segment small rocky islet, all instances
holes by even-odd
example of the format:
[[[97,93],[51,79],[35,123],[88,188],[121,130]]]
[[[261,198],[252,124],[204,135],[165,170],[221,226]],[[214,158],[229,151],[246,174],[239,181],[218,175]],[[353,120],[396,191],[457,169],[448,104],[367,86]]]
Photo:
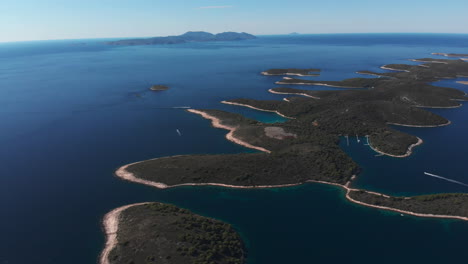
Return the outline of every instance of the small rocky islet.
[[[165,91],[170,89],[170,87],[165,85],[154,85],[150,87],[150,90],[153,91],[157,92],[160,91]]]

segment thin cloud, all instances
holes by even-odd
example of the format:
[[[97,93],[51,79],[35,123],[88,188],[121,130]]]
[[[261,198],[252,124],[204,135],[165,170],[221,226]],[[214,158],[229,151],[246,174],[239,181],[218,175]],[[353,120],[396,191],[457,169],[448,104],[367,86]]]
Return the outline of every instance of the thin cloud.
[[[206,6],[195,8],[198,9],[222,9],[231,8],[235,7],[231,5],[228,5],[224,6]]]

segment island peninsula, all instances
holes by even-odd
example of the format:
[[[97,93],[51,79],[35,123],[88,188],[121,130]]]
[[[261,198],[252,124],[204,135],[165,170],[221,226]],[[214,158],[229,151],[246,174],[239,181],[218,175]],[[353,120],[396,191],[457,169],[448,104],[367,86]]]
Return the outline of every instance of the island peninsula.
[[[172,205],[156,203],[140,203],[115,209],[106,215],[104,219],[104,226],[107,236],[106,246],[100,257],[100,264],[133,263],[152,263],[197,264],[207,263],[236,264],[244,263],[245,255],[244,245],[240,237],[231,226],[220,221],[197,215],[189,211]]]
[[[350,201],[361,205],[421,217],[457,219],[468,221],[468,194],[439,194],[409,197],[393,197],[385,194],[353,188],[351,183],[359,175],[360,167],[337,145],[342,137],[360,137],[376,152],[396,158],[407,158],[423,141],[417,137],[397,130],[394,126],[433,127],[451,125],[450,121],[423,108],[452,108],[461,106],[460,101],[467,101],[468,97],[460,90],[435,86],[428,84],[443,78],[455,78],[468,75],[468,62],[461,60],[449,60],[419,59],[425,63],[418,65],[383,65],[394,72],[378,73],[366,71],[361,73],[384,76],[380,78],[357,78],[340,81],[316,81],[287,78],[279,83],[290,85],[323,85],[344,88],[340,90],[316,91],[285,87],[270,88],[271,93],[294,95],[283,100],[258,100],[242,98],[227,100],[222,103],[272,112],[290,118],[285,123],[268,124],[247,118],[241,115],[213,109],[191,109],[187,111],[211,121],[214,127],[229,131],[225,138],[236,143],[259,152],[221,155],[192,155],[165,157],[126,165],[115,171],[118,178],[163,189],[181,186],[210,185],[234,188],[274,188],[313,183],[333,185],[344,189],[346,198]],[[138,222],[131,223],[120,216],[121,230],[128,230]],[[111,254],[128,254],[118,252],[116,245],[106,247]],[[137,221],[143,221],[145,211],[133,215]],[[123,231],[118,230],[117,236],[127,237]],[[232,252],[240,252],[240,246]],[[290,71],[282,71],[284,76]]]

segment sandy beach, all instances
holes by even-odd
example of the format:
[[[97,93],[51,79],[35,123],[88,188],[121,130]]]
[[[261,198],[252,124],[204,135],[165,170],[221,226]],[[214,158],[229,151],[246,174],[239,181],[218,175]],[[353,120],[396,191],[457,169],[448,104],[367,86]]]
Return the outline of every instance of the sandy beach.
[[[106,236],[106,242],[105,247],[100,256],[100,264],[108,264],[110,263],[108,258],[110,253],[118,243],[117,235],[119,224],[119,218],[122,212],[127,209],[136,206],[144,205],[149,203],[138,203],[136,204],[132,204],[117,208],[108,213],[104,217],[103,222],[103,226]]]
[[[115,173],[116,176],[124,180],[125,180],[154,187],[161,189],[164,189],[168,187],[168,186],[162,183],[159,183],[142,179],[138,178],[132,173],[127,170],[128,167],[144,162],[161,159],[164,159],[162,158],[155,158],[157,159],[153,159],[145,161],[137,162],[120,167]],[[178,157],[176,156],[172,156],[170,157],[163,157],[165,158]]]
[[[456,106],[425,106],[419,105],[415,107],[422,108],[427,108],[440,109],[444,109],[459,108],[463,106],[464,105],[460,104]]]
[[[226,136],[226,138],[230,141],[245,147],[257,150],[268,153],[271,153],[271,151],[264,148],[252,145],[249,143],[234,137],[234,133],[237,129],[236,127],[232,127],[221,124],[221,120],[202,111],[191,109],[188,110],[188,112],[194,113],[202,116],[203,118],[208,119],[212,121],[212,126],[216,128],[218,128],[225,129],[230,131]]]
[[[468,81],[457,81],[457,83],[461,84],[468,85]]]
[[[384,152],[379,150],[371,145],[371,141],[369,139],[368,141],[369,147],[376,152],[380,154],[392,157],[399,158],[404,158],[408,157],[413,153],[413,149],[418,146],[423,144],[423,140],[419,138],[418,137],[418,142],[414,144],[410,145],[405,155],[395,155],[387,153]]]
[[[277,111],[273,110],[267,110],[254,107],[249,105],[238,103],[226,101],[222,101],[221,103],[231,105],[241,106],[250,108],[255,110],[267,112],[272,112],[277,114],[282,117],[289,119],[294,119],[296,118],[286,116]]]
[[[382,66],[379,68],[386,70],[396,71],[403,72],[411,72],[407,70],[396,69],[388,67],[385,65],[383,66]]]
[[[343,88],[356,89],[360,89],[363,87],[354,87],[344,86],[332,85],[321,83],[290,83],[279,81],[278,81],[274,84],[289,85],[309,85],[324,86],[328,87]]]
[[[293,93],[279,92],[272,90],[274,89],[271,89],[267,90],[271,93],[275,94],[288,95],[300,95],[311,98],[315,99],[319,99],[321,98],[317,97],[307,94],[303,93]]]
[[[447,123],[439,125],[413,125],[405,124],[395,123],[387,122],[388,125],[393,125],[406,127],[410,127],[425,128],[429,128],[440,127],[447,126],[451,124],[451,121],[448,121]]]
[[[410,59],[410,61],[418,62],[429,63],[435,63],[448,64],[447,62],[437,61],[429,61],[414,59]]]

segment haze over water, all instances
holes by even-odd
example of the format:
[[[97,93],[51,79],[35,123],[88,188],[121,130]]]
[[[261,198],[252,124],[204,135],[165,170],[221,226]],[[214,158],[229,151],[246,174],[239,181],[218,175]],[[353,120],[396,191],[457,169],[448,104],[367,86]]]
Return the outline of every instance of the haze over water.
[[[346,34],[342,35],[267,36],[252,41],[221,43],[202,43],[162,46],[109,47],[96,40],[33,42],[0,44],[0,159],[0,264],[45,263],[95,263],[104,243],[100,223],[103,215],[116,207],[137,202],[158,201],[176,204],[204,215],[221,219],[234,225],[246,240],[249,251],[249,264],[278,263],[340,263],[344,261],[367,263],[460,263],[467,260],[468,222],[415,218],[358,206],[345,201],[341,190],[334,187],[312,184],[294,188],[267,190],[234,190],[211,187],[187,187],[168,190],[161,190],[121,181],[113,176],[115,168],[128,163],[168,155],[202,153],[234,153],[251,151],[225,140],[226,131],[212,128],[207,120],[172,107],[214,108],[237,112],[265,122],[285,121],[274,114],[220,104],[222,100],[235,98],[276,99],[281,100],[284,96],[267,93],[279,77],[266,77],[259,74],[262,70],[279,67],[322,68],[322,76],[309,79],[336,80],[361,76],[354,73],[359,70],[383,71],[378,67],[392,63],[412,63],[406,59],[431,57],[430,52],[467,53],[468,35],[390,34]],[[394,194],[416,194],[446,192],[468,192],[468,188],[423,175],[425,171],[467,183],[468,177],[464,169],[468,152],[468,142],[466,138],[468,107],[432,110],[452,121],[453,125],[435,129],[397,128],[421,137],[426,142],[408,159],[379,158],[367,147],[352,140],[350,146],[340,144],[364,169],[355,186]],[[153,84],[167,84],[172,88],[159,94],[147,90]],[[468,86],[455,84],[455,80],[443,80],[436,85],[453,87],[468,91]],[[324,87],[303,87],[309,89],[324,89]]]

